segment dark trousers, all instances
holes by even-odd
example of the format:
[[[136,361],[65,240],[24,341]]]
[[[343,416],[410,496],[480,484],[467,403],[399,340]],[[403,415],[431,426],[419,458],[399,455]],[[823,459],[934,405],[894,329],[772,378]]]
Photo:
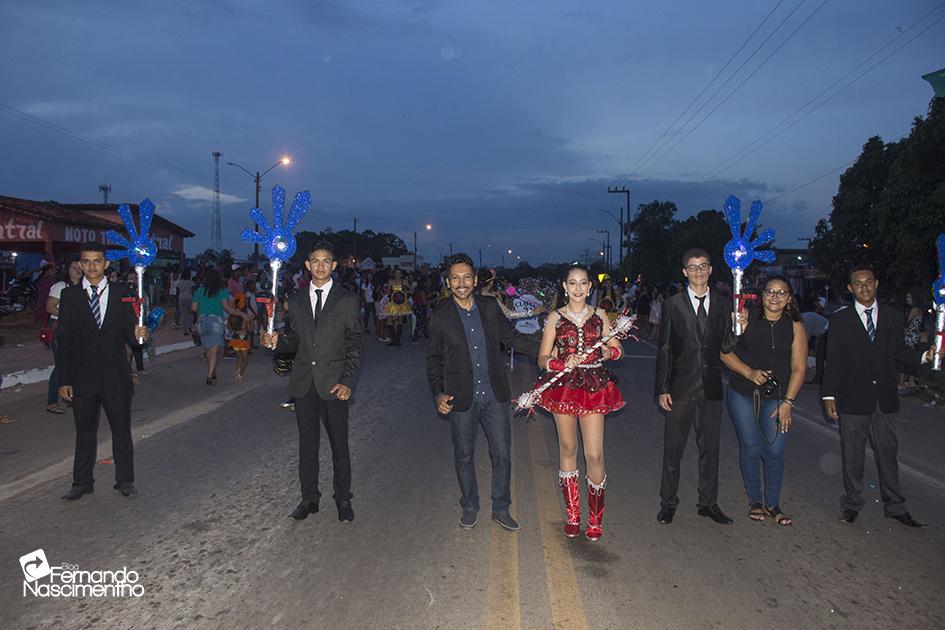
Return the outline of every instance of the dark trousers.
[[[511,469],[510,455],[511,435],[508,404],[494,401],[474,403],[468,411],[452,411],[449,416],[454,454],[454,462],[461,493],[460,503],[463,511],[478,512],[480,507],[475,465],[475,447],[479,425],[483,428],[488,444],[492,468],[491,497],[493,514],[509,514]]]
[[[57,367],[58,359],[58,340],[55,336],[50,345],[53,354],[54,362],[53,369],[48,379],[47,394],[47,406],[53,405],[59,403],[58,386],[58,371]]]
[[[134,460],[131,427],[131,397],[112,396],[95,394],[84,395],[76,390],[73,401],[73,410],[76,429],[76,440],[73,475],[73,486],[92,486],[94,481],[93,472],[97,454],[97,433],[99,422],[100,409],[104,409],[112,434],[112,448],[116,483],[121,484],[134,483]]]
[[[865,447],[868,440],[873,450],[878,473],[881,496],[884,503],[884,512],[886,516],[895,516],[907,512],[905,500],[900,491],[897,456],[898,452],[897,423],[894,415],[885,414],[877,409],[872,415],[842,415],[840,421],[841,450],[843,466],[843,480],[845,493],[840,500],[841,509],[858,512],[864,505],[862,494],[862,484],[865,456]]]
[[[299,476],[303,501],[317,502],[321,495],[318,488],[320,435],[321,431],[320,423],[324,424],[332,452],[334,496],[336,502],[351,500],[351,469],[348,438],[348,403],[337,399],[327,400],[321,398],[313,386],[305,396],[295,398],[295,410],[299,433]]]
[[[666,415],[664,423],[664,447],[662,475],[660,493],[662,506],[675,509],[679,503],[677,494],[679,482],[680,464],[688,438],[690,428],[694,425],[699,457],[698,507],[709,507],[717,503],[720,426],[722,409],[722,401],[700,399],[688,401],[674,401],[671,411]]]

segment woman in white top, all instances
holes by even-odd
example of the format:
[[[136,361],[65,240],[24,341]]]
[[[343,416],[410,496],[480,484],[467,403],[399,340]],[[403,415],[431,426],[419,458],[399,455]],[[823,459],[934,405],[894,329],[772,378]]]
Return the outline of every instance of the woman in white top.
[[[48,380],[47,406],[45,411],[59,415],[64,414],[65,411],[59,402],[58,391],[58,375],[56,366],[58,350],[58,341],[55,331],[58,320],[60,299],[62,290],[67,287],[81,282],[83,273],[78,260],[74,260],[68,265],[66,277],[51,286],[46,304],[46,309],[48,316],[48,327],[53,329],[53,339],[50,345],[53,353],[54,366]]]

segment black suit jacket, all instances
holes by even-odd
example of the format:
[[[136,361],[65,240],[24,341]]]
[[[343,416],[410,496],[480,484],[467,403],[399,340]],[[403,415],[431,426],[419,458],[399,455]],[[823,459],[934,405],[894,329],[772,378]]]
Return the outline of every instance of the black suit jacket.
[[[720,353],[724,346],[727,351],[733,349],[737,339],[732,331],[732,302],[713,290],[710,295],[708,315],[705,334],[700,337],[697,318],[687,290],[683,290],[666,300],[663,307],[657,355],[655,391],[656,395],[670,394],[674,401],[687,401],[703,399],[718,400],[723,399]]]
[[[289,395],[300,398],[305,396],[313,385],[322,399],[332,400],[336,397],[329,392],[333,386],[340,383],[354,390],[363,348],[361,320],[358,316],[359,308],[357,296],[341,287],[339,281],[334,281],[324,303],[316,325],[312,311],[312,304],[309,290],[299,291],[289,298],[287,330],[291,331],[280,336],[276,352],[296,355],[289,381]]]
[[[131,303],[121,301],[130,294],[122,284],[109,283],[108,299],[102,328],[100,330],[92,314],[87,293],[80,283],[63,289],[60,300],[60,311],[57,332],[59,346],[57,365],[60,386],[72,386],[76,395],[130,396],[132,391],[130,367],[126,349],[126,344],[138,344],[133,332],[137,322]]]
[[[919,365],[924,351],[907,349],[904,342],[904,323],[902,315],[892,307],[880,304],[875,341],[870,343],[864,324],[853,306],[844,308],[834,313],[829,319],[826,362],[821,395],[835,398],[840,414],[867,415],[873,413],[877,407],[884,413],[893,413],[899,410],[897,361],[911,365]]]
[[[426,356],[428,380],[434,397],[446,393],[453,396],[452,404],[455,411],[467,411],[473,404],[473,377],[466,332],[454,301],[450,299],[434,311],[430,324],[430,338],[428,342]],[[500,402],[508,402],[512,396],[506,373],[501,343],[523,354],[535,357],[539,352],[540,340],[519,333],[500,310],[495,298],[473,295],[483,324],[487,352],[489,376],[496,400]]]

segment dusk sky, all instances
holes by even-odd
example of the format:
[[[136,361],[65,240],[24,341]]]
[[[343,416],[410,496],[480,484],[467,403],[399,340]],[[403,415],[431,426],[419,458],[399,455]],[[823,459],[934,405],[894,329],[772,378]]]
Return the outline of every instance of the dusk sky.
[[[359,229],[396,232],[411,246],[411,230],[430,222],[434,230],[420,235],[419,252],[429,260],[450,250],[482,251],[485,264],[496,265],[507,248],[533,263],[572,259],[595,245],[596,229],[617,227],[598,207],[617,213],[625,197],[607,193],[607,186],[630,186],[633,205],[655,199],[676,201],[682,218],[721,205],[728,194],[766,202],[763,224],[776,229],[781,247],[799,247],[829,209],[842,170],[800,187],[854,159],[870,135],[889,141],[908,133],[913,117],[925,114],[933,91],[920,75],[945,67],[945,3],[910,0],[787,0],[695,2],[428,1],[90,1],[0,0],[0,195],[80,203],[101,201],[98,184],[109,182],[112,202],[156,201],[158,212],[198,234],[186,244],[191,257],[209,246],[214,150],[220,150],[224,245],[244,256],[252,248],[238,239],[253,201],[253,180],[226,160],[263,171],[285,154],[294,161],[264,178],[262,204],[268,213],[270,186],[281,183],[291,195],[308,188],[315,204],[299,229],[349,228],[357,216]],[[814,111],[744,159],[723,170],[729,157],[748,154],[746,147],[839,80],[838,84],[784,124]],[[672,124],[711,80],[711,84],[683,117]]]

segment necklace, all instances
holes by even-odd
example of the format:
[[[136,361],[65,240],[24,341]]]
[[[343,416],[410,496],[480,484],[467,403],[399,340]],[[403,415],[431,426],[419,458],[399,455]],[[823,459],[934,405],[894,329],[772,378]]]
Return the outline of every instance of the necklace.
[[[771,349],[774,350],[776,349],[775,343],[774,326],[781,320],[782,314],[775,320],[770,320],[765,316],[766,322],[767,320],[770,326],[771,345]]]
[[[562,315],[577,326],[580,327],[585,323],[589,316],[593,311],[586,303],[584,307],[579,313],[574,313],[566,306],[562,311]]]

